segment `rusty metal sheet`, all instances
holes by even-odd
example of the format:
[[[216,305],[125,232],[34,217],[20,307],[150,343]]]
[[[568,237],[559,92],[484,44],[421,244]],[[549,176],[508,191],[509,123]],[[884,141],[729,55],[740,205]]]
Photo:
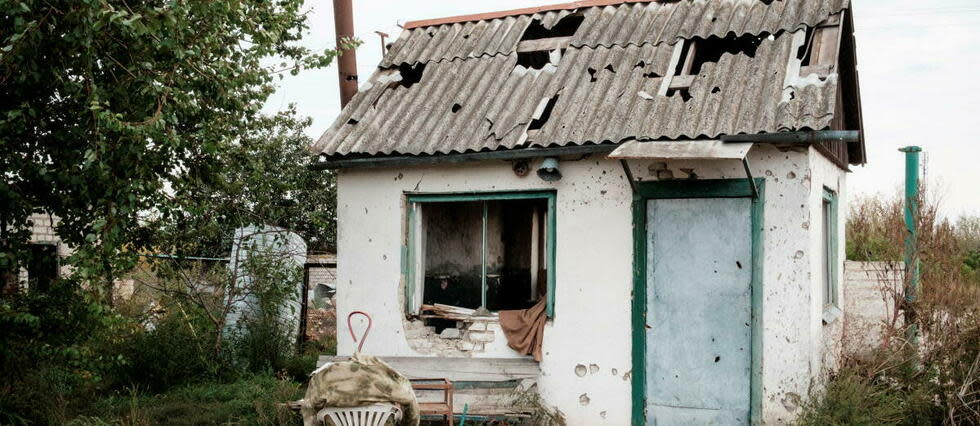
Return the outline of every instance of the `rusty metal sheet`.
[[[754,143],[725,143],[719,140],[693,140],[691,141],[629,141],[622,144],[607,156],[613,159],[686,159],[695,160],[716,159],[721,160],[725,159],[740,160],[744,159]]]

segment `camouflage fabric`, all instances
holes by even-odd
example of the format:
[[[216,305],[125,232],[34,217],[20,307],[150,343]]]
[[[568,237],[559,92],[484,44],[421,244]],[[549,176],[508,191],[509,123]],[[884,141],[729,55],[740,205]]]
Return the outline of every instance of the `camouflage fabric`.
[[[418,426],[420,421],[419,406],[409,380],[376,357],[356,354],[348,361],[335,363],[315,371],[310,381],[301,409],[305,426],[312,426],[316,424],[316,413],[326,407],[336,407],[340,408],[364,406],[379,403],[386,403],[398,406],[402,411],[402,419],[399,425],[406,426]]]

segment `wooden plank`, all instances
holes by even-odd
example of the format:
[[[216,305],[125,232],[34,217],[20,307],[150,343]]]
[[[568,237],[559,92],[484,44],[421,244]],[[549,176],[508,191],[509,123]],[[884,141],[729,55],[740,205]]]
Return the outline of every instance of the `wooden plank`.
[[[537,362],[530,358],[458,358],[436,357],[379,357],[393,368],[410,379],[446,378],[452,381],[495,382],[528,379],[536,379],[540,374],[540,368]],[[339,356],[321,356],[318,361],[318,367],[330,362],[340,362],[349,360],[349,357]]]
[[[667,75],[662,80],[661,85],[657,93],[660,96],[666,96],[667,93],[671,85],[672,79],[675,78],[673,74],[679,61],[684,48],[687,42],[684,40],[678,40],[673,46],[672,55],[667,69],[668,71]]]
[[[813,35],[814,41],[810,64],[812,65],[833,66],[837,60],[837,52],[839,44],[838,40],[840,31],[838,27],[816,28]]]
[[[522,53],[526,52],[545,51],[567,48],[572,40],[572,37],[558,37],[521,41],[517,47],[517,52]]]
[[[830,26],[838,26],[841,22],[841,18],[842,16],[840,12],[836,14],[832,15],[826,20],[817,25],[821,27]]]
[[[832,70],[832,65],[809,65],[807,66],[802,66],[800,70],[800,75],[804,77],[812,74],[816,74],[822,77],[826,76],[830,74]]]
[[[686,76],[691,74],[693,63],[694,58],[696,55],[698,44],[696,40],[689,40],[685,42],[688,46],[684,64],[681,71],[680,76]]]
[[[679,75],[672,78],[669,85],[669,89],[684,89],[689,88],[692,84],[696,76],[694,75]]]

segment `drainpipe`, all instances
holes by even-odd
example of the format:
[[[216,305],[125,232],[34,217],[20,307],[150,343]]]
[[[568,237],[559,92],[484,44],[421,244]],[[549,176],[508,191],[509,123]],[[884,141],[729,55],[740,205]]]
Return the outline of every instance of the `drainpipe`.
[[[345,42],[353,40],[354,36],[353,14],[351,0],[333,0],[337,48],[342,50],[338,58],[338,68],[341,103],[342,108],[347,105],[356,93],[358,81],[355,49],[342,49],[342,46]]]
[[[919,217],[919,169],[921,148],[917,146],[909,146],[898,150],[906,155],[905,176],[905,194],[904,215],[906,228],[905,249],[905,268],[908,285],[905,289],[905,319],[908,326],[907,332],[909,340],[917,344],[918,336],[915,311],[912,305],[917,299],[919,291],[920,265],[917,249],[917,221]]]

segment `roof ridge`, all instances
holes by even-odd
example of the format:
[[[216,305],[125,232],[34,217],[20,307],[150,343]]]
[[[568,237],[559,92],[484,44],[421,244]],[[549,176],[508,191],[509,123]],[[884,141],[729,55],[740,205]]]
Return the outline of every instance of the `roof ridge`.
[[[664,0],[580,0],[574,2],[540,6],[508,10],[431,19],[410,21],[403,25],[403,29],[408,30],[417,28],[450,24],[495,19],[511,16],[532,14],[553,11],[606,6],[633,3],[647,3],[660,2]]]

